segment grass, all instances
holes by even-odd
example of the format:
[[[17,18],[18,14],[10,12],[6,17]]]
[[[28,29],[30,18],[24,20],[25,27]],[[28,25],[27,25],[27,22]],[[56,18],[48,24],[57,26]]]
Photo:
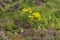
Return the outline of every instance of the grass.
[[[0,6],[0,35],[1,33],[0,38],[1,36],[0,40],[47,40],[45,39],[50,40],[54,40],[57,39],[55,40],[60,40],[59,37],[60,39],[60,36],[57,35],[60,35],[59,32],[60,34],[60,0],[10,0],[6,1],[4,0],[0,2],[1,3]]]

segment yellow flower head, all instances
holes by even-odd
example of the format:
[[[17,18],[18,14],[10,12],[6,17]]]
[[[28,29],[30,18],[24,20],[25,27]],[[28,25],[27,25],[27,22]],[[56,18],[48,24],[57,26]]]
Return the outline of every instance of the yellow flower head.
[[[22,8],[22,12],[24,12],[24,13],[29,11],[29,9],[28,8],[24,8],[23,10]]]
[[[34,16],[31,15],[27,17],[30,18],[31,22],[32,21],[34,20]]]
[[[26,8],[22,9],[22,12],[25,13],[27,12],[32,13],[32,12],[31,8]]]
[[[39,12],[34,12],[32,15],[39,20],[43,20],[43,19],[40,14]]]
[[[28,18],[34,19],[34,16],[30,16],[32,15],[28,16]]]
[[[41,16],[39,12],[34,12],[32,15],[37,18],[41,18]]]

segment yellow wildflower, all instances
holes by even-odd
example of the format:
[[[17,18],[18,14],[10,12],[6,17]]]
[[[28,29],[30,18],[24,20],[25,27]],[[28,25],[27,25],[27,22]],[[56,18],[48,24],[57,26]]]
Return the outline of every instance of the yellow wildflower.
[[[34,12],[32,15],[39,20],[43,20],[43,19],[40,14],[39,12]]]
[[[28,19],[29,17],[32,22],[34,20],[34,16],[30,15],[29,14]]]
[[[22,8],[22,12],[24,12],[24,13],[29,11],[29,9],[28,8],[24,8],[23,10]]]
[[[41,15],[37,12],[33,13],[32,15],[37,18],[41,18]]]
[[[34,19],[34,16],[28,16],[29,18]]]
[[[31,8],[26,8],[22,9],[23,14],[24,13],[28,12],[32,13],[32,12]]]

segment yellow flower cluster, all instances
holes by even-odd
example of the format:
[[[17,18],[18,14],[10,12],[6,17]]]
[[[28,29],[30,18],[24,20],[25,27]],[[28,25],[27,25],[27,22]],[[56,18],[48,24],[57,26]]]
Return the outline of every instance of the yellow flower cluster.
[[[32,19],[37,18],[38,20],[42,20],[42,18],[39,12],[35,12],[33,13],[31,14],[33,15],[27,16]]]
[[[26,8],[22,9],[22,12],[25,13],[27,12],[32,13],[32,12],[31,8]]]
[[[35,11],[32,15],[37,18],[41,18],[41,17],[40,13],[36,12]]]
[[[27,17],[30,18],[32,20],[36,18],[36,19],[41,20],[43,19],[40,14],[39,12],[32,12],[31,8],[27,7],[29,8],[26,8],[22,9],[22,11],[25,15],[26,12],[28,12],[32,14]]]

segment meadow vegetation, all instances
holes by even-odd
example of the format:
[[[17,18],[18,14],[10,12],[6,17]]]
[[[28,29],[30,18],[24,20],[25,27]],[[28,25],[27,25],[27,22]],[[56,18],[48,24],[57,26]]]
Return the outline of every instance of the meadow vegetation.
[[[60,40],[60,0],[0,0],[0,40]]]

